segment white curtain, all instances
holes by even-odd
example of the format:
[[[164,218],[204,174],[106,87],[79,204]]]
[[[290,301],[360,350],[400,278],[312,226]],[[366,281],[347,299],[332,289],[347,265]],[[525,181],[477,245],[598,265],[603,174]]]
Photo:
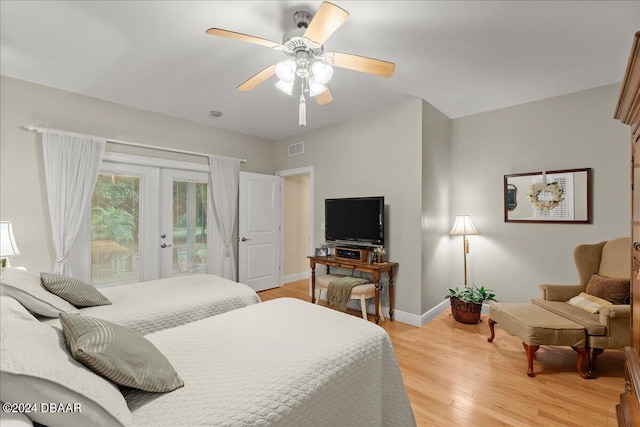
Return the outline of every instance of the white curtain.
[[[42,136],[45,176],[53,239],[56,256],[53,272],[71,276],[70,264],[67,258],[71,247],[76,238],[83,217],[87,212],[97,178],[101,161],[106,145],[106,139],[50,129],[45,129]]]
[[[211,155],[209,156],[211,200],[212,198],[217,227],[219,232],[213,237],[214,257],[212,271],[217,274],[228,279],[236,280],[236,262],[233,245],[232,238],[237,215],[240,159]]]

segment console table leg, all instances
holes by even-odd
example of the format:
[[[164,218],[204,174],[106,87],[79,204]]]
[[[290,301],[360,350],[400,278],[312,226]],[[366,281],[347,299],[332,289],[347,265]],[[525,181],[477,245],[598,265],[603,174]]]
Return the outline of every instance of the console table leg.
[[[389,317],[392,322],[394,319],[394,293],[393,272],[393,268],[391,268],[388,273],[389,279]]]
[[[316,302],[315,293],[315,265],[312,265],[311,270],[311,285],[312,289],[311,302],[314,303]]]
[[[380,286],[378,282],[376,282],[375,285],[375,323],[379,325],[380,315],[379,311],[380,303],[379,286]]]

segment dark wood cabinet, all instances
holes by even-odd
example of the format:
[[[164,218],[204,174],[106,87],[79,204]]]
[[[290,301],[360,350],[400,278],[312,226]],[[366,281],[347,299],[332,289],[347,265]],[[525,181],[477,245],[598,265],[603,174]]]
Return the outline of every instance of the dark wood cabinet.
[[[640,143],[640,32],[636,32],[634,39],[615,114],[615,118],[630,126],[631,133],[630,144],[631,159],[630,163],[631,173],[630,191],[631,195],[631,225],[632,245],[630,249],[631,265],[632,306],[630,346],[625,349],[626,378],[626,387],[620,398],[620,403],[617,407],[618,425],[623,426],[640,426],[640,289]]]

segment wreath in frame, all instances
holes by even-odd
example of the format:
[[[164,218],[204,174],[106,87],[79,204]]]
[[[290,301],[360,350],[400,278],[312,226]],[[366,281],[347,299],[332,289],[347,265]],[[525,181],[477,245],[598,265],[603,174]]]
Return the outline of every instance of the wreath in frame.
[[[538,183],[532,184],[529,190],[528,195],[530,202],[535,209],[540,210],[551,210],[558,206],[564,199],[563,195],[564,191],[560,184],[556,182],[550,183]],[[540,197],[541,193],[549,193],[551,196],[551,200],[541,200]]]

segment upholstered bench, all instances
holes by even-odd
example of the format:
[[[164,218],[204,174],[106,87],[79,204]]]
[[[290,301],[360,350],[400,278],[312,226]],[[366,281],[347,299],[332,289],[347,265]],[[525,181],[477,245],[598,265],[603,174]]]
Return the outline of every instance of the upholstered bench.
[[[533,358],[540,345],[571,346],[578,354],[577,370],[582,378],[590,378],[583,370],[583,364],[587,357],[586,344],[586,332],[583,326],[566,318],[551,312],[533,304],[519,303],[494,303],[490,304],[489,325],[491,334],[487,341],[493,342],[495,336],[494,325],[499,324],[503,330],[512,335],[516,336],[522,340],[528,363],[527,375],[531,377],[535,376],[533,369]]]
[[[375,298],[375,284],[371,283],[365,283],[367,284],[358,285],[353,288],[349,297],[351,299],[356,299],[360,300],[360,305],[363,319],[367,320],[366,299],[371,298]],[[324,290],[326,296],[326,292],[331,281],[344,277],[344,275],[330,274],[329,275],[317,276],[316,281],[317,295],[315,304],[318,304],[320,299],[321,294]],[[379,306],[380,319],[384,322],[384,317],[382,313],[382,307],[380,303]]]

